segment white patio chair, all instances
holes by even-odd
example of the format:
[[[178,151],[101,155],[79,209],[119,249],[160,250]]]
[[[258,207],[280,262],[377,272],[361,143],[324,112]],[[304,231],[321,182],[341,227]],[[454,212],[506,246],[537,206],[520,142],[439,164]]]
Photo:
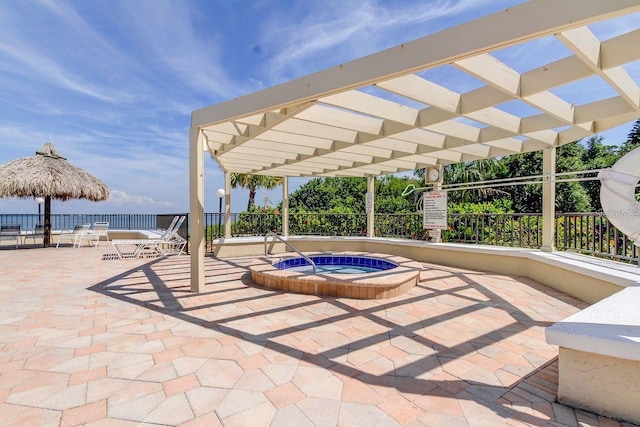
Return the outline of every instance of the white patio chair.
[[[81,225],[75,225],[73,231],[62,231],[59,236],[58,243],[57,241],[56,248],[57,248],[63,240],[71,241],[74,248],[80,246],[82,240],[89,230],[90,228],[90,224],[83,224]]]
[[[34,227],[33,231],[27,231],[23,236],[23,244],[26,243],[27,239],[32,239],[34,244],[36,244],[36,238],[40,239],[44,239],[44,224],[40,223],[36,223]]]
[[[16,248],[20,247],[19,246],[21,235],[21,224],[6,224],[4,225],[0,225],[0,241],[5,240],[16,241]]]
[[[174,254],[179,255],[183,254],[188,241],[178,234],[180,228],[187,216],[177,216],[173,219],[178,219],[174,224],[172,221],[173,227],[169,229],[165,233],[162,245],[161,245],[160,249],[163,255],[170,254]]]
[[[170,224],[167,229],[165,229],[162,235],[161,239],[167,237],[167,233],[172,232],[175,227],[177,221],[179,220],[180,216],[176,215],[177,216],[174,216]]]
[[[176,216],[167,230],[166,229],[160,238],[150,239],[112,239],[111,243],[120,259],[138,258],[144,253],[149,252],[163,256],[171,254],[182,254],[186,245],[186,240],[181,237],[177,234],[180,227],[186,218],[186,216]],[[135,247],[133,252],[124,252],[122,247],[133,246]]]
[[[109,242],[108,231],[109,226],[109,222],[103,221],[95,221],[93,226],[89,232],[85,234],[82,238],[87,240],[91,246],[92,241],[96,241],[94,246],[98,246],[101,238],[103,235],[108,243]]]

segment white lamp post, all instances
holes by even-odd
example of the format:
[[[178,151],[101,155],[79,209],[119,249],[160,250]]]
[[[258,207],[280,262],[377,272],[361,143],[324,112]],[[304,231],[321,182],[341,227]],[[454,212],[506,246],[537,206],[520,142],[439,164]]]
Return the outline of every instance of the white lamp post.
[[[41,223],[41,206],[44,202],[45,201],[43,197],[36,197],[35,200],[38,205],[38,223]]]
[[[224,189],[218,189],[217,192],[217,196],[219,199],[219,206],[218,227],[218,238],[220,238],[221,226],[222,205],[222,201],[226,194]]]

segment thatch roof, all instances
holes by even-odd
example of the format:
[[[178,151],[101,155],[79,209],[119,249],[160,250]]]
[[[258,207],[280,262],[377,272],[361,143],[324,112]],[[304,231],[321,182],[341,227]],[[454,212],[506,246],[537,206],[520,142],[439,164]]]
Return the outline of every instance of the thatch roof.
[[[63,157],[59,153],[51,143],[47,142],[35,156],[17,159],[0,166],[0,198],[11,197],[27,198],[38,197],[48,197],[65,201],[74,198],[80,198],[95,201],[106,200],[109,196],[109,189],[103,182],[81,169],[72,165]]]

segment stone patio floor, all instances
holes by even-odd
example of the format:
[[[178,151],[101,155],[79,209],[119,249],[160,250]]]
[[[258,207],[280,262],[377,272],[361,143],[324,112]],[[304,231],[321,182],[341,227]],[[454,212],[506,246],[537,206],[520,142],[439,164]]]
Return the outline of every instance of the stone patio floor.
[[[252,287],[246,268],[255,258],[206,259],[207,292],[200,294],[189,293],[189,256],[131,260],[103,260],[103,255],[113,251],[104,243],[96,248],[0,249],[0,424],[10,426],[132,426],[136,425],[229,426],[431,426],[561,425],[626,426],[630,425],[555,403],[557,384],[557,348],[545,344],[544,328],[586,306],[581,302],[527,279],[424,264],[420,284],[406,295],[383,301],[357,300],[281,293]]]

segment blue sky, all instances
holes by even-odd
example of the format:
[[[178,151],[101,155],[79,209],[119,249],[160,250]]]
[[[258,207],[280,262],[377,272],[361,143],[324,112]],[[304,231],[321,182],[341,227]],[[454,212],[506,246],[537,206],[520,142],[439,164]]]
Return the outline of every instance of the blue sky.
[[[33,155],[48,140],[73,164],[90,172],[110,186],[111,199],[97,203],[80,200],[53,203],[53,213],[167,213],[188,211],[188,130],[192,111],[315,72],[522,3],[518,0],[398,1],[371,0],[275,1],[172,1],[156,0],[116,1],[112,0],[70,1],[3,0],[0,4],[0,164]],[[216,190],[223,186],[223,177],[214,160],[207,158],[205,164],[206,211],[217,212]],[[0,199],[0,213],[36,213],[38,208],[33,200]],[[605,143],[617,144],[626,139],[630,124],[604,133]],[[239,212],[247,206],[246,190],[233,190],[232,211]],[[275,204],[281,199],[280,190],[258,193],[257,204],[263,204],[266,196]],[[292,191],[305,180],[293,178],[290,185]]]

